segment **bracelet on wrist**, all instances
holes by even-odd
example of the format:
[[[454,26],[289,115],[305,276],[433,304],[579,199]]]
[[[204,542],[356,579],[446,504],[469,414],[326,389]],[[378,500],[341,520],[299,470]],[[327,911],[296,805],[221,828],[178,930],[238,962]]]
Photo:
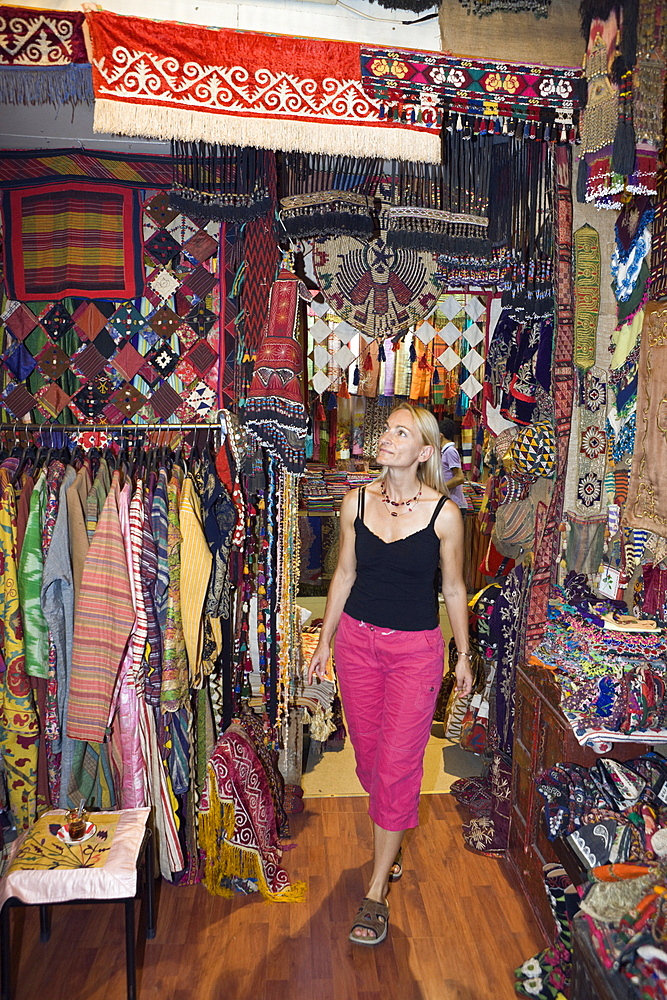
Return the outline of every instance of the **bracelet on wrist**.
[[[467,657],[465,658],[471,659],[471,653],[468,651],[461,651],[457,649],[456,651],[458,656],[461,657]]]

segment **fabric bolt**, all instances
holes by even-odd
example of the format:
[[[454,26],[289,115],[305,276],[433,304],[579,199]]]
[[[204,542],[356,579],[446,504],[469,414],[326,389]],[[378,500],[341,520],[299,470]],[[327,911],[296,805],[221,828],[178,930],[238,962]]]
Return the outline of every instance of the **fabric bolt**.
[[[375,823],[386,830],[403,830],[418,826],[418,806],[423,766],[423,755],[428,738],[443,671],[444,644],[440,628],[418,632],[404,632],[372,626],[343,613],[336,633],[335,654],[338,676],[348,729],[355,751],[357,775],[369,797],[369,814]]]
[[[85,562],[73,640],[72,673],[66,734],[74,738],[99,743],[104,740],[114,685],[135,619],[126,560],[118,513],[120,487],[119,472],[114,471],[112,485],[106,500]]]
[[[84,464],[77,472],[75,480],[67,490],[66,501],[68,518],[70,555],[72,564],[72,575],[74,591],[74,605],[75,611],[80,592],[85,560],[90,544],[86,527],[86,509],[87,499],[92,487],[89,468]]]
[[[41,543],[45,501],[46,471],[42,470],[31,495],[29,514],[18,566],[17,579],[18,591],[24,628],[25,658],[25,672],[30,676],[46,678],[48,673],[48,627],[41,607],[41,593],[44,562]]]
[[[23,626],[20,611],[17,583],[16,546],[16,500],[9,472],[4,468],[0,468],[0,561],[2,565],[0,576],[0,621],[3,627],[0,633],[0,661],[4,669],[0,676],[0,749],[6,774],[9,805],[20,829],[25,829],[36,820],[37,800],[37,760],[39,736],[39,725],[29,679],[25,671]]]
[[[181,591],[181,612],[184,638],[189,670],[189,687],[200,689],[204,681],[202,670],[203,618],[202,612],[211,574],[212,556],[204,533],[201,503],[191,476],[187,476],[184,481],[180,499],[181,559],[180,587]]]

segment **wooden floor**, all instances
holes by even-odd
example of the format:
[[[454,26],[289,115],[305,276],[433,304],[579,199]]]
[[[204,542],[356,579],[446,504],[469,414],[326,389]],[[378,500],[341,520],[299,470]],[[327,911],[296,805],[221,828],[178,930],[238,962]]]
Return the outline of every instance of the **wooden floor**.
[[[422,796],[421,825],[407,844],[403,878],[390,893],[391,914],[388,940],[376,948],[359,947],[346,938],[369,873],[368,822],[364,797],[307,799],[305,813],[291,818],[295,848],[285,853],[285,863],[294,879],[306,879],[309,889],[305,904],[270,904],[256,896],[225,899],[210,896],[202,886],[175,888],[163,883],[159,887],[156,940],[138,942],[138,1000],[493,1000],[513,1000],[513,969],[544,946],[541,935],[504,862],[465,851],[460,831],[462,818],[452,795]],[[54,907],[51,942],[40,944],[37,908],[12,910],[14,1000],[125,1000],[125,983],[123,906]]]

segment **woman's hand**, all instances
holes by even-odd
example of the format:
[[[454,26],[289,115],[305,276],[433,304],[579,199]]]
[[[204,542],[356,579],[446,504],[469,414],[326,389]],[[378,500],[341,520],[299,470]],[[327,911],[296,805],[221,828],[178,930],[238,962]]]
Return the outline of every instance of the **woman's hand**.
[[[314,676],[321,680],[325,680],[327,675],[327,671],[330,654],[330,645],[320,640],[311,658],[308,670],[307,679],[308,684],[312,684]]]
[[[470,695],[472,690],[473,680],[470,664],[470,658],[466,655],[459,655],[455,669],[456,685],[456,692],[458,697],[464,697]]]

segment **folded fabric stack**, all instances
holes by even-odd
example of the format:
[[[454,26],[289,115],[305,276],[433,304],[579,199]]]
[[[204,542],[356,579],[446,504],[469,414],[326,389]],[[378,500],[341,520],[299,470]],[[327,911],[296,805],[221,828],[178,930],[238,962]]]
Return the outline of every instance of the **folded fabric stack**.
[[[339,510],[344,496],[350,488],[348,481],[348,475],[346,471],[335,471],[324,472],[324,480],[328,491],[333,501],[335,510]]]
[[[580,911],[574,918],[575,923],[586,925],[593,944],[604,967],[617,969],[635,984],[641,982],[641,996],[647,998],[667,998],[667,953],[664,948],[665,934],[664,898],[667,891],[667,807],[664,800],[667,783],[667,762],[661,755],[650,753],[624,763],[602,758],[590,769],[575,764],[558,764],[543,773],[538,780],[538,791],[544,797],[547,832],[550,839],[564,838],[587,875],[581,894]]]
[[[307,513],[317,515],[333,515],[334,511],[333,501],[321,473],[309,468],[301,483],[301,506]]]
[[[483,485],[479,483],[465,481],[462,485],[463,493],[468,505],[468,509],[476,513],[480,512],[485,490]]]
[[[594,744],[606,740],[635,740],[639,737],[648,742],[667,742],[667,703],[665,699],[667,667],[667,640],[663,631],[652,623],[650,629],[637,628],[642,623],[616,610],[610,610],[608,603],[575,605],[562,602],[551,602],[544,639],[531,658],[531,662],[551,670],[562,691],[562,708],[581,744]],[[624,625],[629,631],[619,631]]]

